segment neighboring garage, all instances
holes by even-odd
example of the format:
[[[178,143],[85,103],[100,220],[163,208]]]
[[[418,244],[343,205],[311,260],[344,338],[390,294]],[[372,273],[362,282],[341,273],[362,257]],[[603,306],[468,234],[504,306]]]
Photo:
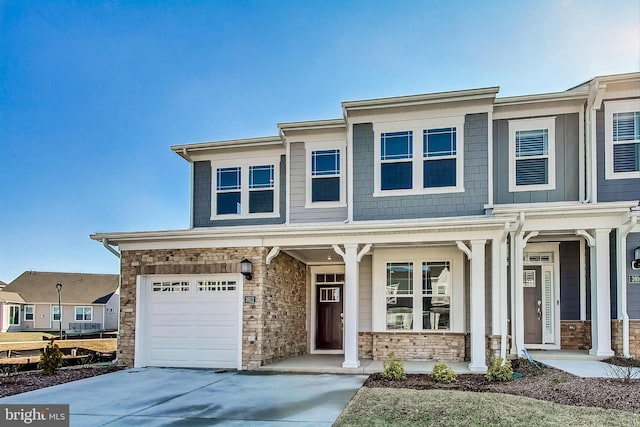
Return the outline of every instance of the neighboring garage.
[[[209,274],[188,276],[184,275],[171,276],[157,275],[140,276],[137,285],[137,314],[135,346],[135,366],[218,368],[241,369],[241,346],[242,274]]]

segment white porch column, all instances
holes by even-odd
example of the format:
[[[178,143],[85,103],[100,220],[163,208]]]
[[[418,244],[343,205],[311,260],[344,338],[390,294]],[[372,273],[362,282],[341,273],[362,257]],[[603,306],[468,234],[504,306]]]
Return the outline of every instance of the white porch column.
[[[470,334],[470,340],[471,354],[469,368],[471,371],[484,372],[487,370],[486,361],[486,340],[485,317],[485,248],[486,240],[471,240],[471,247],[470,298],[470,323],[471,327]]]
[[[359,262],[362,258],[369,250],[372,245],[366,245],[359,254],[358,251],[358,244],[345,244],[343,252],[338,245],[333,245],[334,250],[343,258],[345,266],[345,285],[343,301],[343,317],[344,321],[343,326],[343,339],[344,357],[343,368],[358,368],[360,364],[358,357],[358,310],[359,288]]]
[[[595,229],[595,247],[592,248],[592,255],[591,310],[592,346],[589,352],[592,355],[605,357],[614,355],[611,346],[611,323],[610,290],[610,264],[609,237],[610,229]]]

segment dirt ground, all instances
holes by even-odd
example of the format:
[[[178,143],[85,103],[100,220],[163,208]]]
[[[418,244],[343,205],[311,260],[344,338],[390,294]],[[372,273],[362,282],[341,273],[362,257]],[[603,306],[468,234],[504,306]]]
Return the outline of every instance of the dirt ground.
[[[389,381],[384,379],[381,374],[372,374],[364,385],[368,387],[385,387],[423,389],[442,389],[481,392],[503,393],[529,397],[567,405],[599,407],[640,413],[640,379],[631,379],[627,381],[617,378],[581,378],[550,367],[537,368],[530,365],[526,362],[514,361],[514,372],[521,372],[523,377],[507,382],[489,382],[483,375],[471,374],[457,375],[457,381],[447,384],[435,382],[430,375],[420,374],[409,374],[405,381]],[[607,361],[616,365],[624,364],[634,366],[638,366],[638,361],[629,361],[625,359],[613,358]]]

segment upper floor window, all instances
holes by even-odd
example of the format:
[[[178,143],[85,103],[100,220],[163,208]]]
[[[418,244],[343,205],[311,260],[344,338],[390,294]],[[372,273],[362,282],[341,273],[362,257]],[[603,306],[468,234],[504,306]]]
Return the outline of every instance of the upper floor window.
[[[376,168],[374,173],[375,185],[374,196],[464,192],[463,179],[463,151],[458,149],[458,141],[463,141],[464,117],[446,118],[374,125],[376,139],[380,142],[375,145]]]
[[[331,150],[322,150],[312,151],[311,172],[312,175],[311,202],[331,202],[340,201],[340,151],[336,149]]]
[[[551,190],[555,188],[555,117],[509,121],[509,191],[528,191]]]
[[[345,145],[345,141],[323,141],[305,143],[307,167],[306,170],[306,208],[317,208],[338,207],[345,206],[345,182],[343,172],[346,168],[343,152]]]
[[[640,178],[640,100],[605,102],[605,111],[606,179],[628,178]]]
[[[227,161],[213,164],[214,186],[215,190],[212,199],[212,219],[229,219],[247,217],[278,216],[278,200],[277,187],[279,164],[275,159],[269,159],[275,161],[271,164],[267,163],[244,161]]]

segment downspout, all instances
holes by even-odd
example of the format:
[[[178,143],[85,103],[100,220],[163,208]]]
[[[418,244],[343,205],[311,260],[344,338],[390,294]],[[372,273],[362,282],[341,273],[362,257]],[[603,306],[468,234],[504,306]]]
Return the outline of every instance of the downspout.
[[[121,256],[119,252],[110,245],[108,240],[107,238],[103,238],[102,241],[103,246],[109,251],[117,257],[120,258]]]
[[[618,308],[622,316],[622,321],[623,329],[622,333],[623,345],[623,356],[626,358],[630,358],[629,343],[629,318],[627,308],[627,283],[625,270],[627,262],[626,241],[628,235],[637,223],[638,217],[632,215],[628,225],[619,229],[619,236],[617,240],[617,249],[618,257],[617,275],[619,285],[618,288],[620,293],[619,298],[620,302]]]

